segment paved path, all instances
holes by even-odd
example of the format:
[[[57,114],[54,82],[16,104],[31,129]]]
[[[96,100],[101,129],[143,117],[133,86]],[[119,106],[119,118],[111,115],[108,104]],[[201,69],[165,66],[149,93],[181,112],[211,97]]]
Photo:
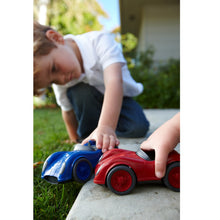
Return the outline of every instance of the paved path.
[[[166,188],[159,182],[151,182],[146,184],[138,185],[135,188],[130,194],[122,196],[117,195],[108,190],[106,187],[100,186],[93,183],[93,178],[85,184],[84,184],[67,217],[67,220],[176,220],[180,219],[180,193],[174,192]],[[129,149],[135,151],[142,141],[146,139],[153,131],[179,111],[178,109],[156,110],[149,109],[144,111],[151,124],[150,130],[146,138],[133,139],[121,138],[119,148]],[[176,150],[180,151],[180,146],[177,144]]]

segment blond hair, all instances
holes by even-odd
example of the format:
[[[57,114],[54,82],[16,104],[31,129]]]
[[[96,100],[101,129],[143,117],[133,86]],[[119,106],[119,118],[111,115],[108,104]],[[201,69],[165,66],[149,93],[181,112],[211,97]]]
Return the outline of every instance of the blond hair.
[[[47,38],[46,33],[49,30],[53,30],[51,27],[39,24],[38,22],[34,21],[34,42],[33,46],[34,64],[34,75],[33,73],[34,79],[34,95],[36,95],[37,96],[42,94],[43,92],[42,88],[39,88],[38,84],[39,70],[35,62],[35,58],[49,54],[53,48],[56,48],[56,46],[52,41]]]

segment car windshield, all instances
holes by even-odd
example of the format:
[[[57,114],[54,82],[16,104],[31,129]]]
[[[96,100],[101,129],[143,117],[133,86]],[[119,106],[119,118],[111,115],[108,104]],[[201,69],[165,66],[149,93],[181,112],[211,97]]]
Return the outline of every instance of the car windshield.
[[[97,149],[95,143],[96,142],[91,140],[89,141],[84,145],[78,144],[77,143],[74,147],[74,151],[78,150],[83,151],[96,151]]]
[[[155,160],[155,151],[154,150],[150,151],[144,151],[140,149],[138,149],[138,151],[136,153],[138,156],[145,160],[150,161]]]

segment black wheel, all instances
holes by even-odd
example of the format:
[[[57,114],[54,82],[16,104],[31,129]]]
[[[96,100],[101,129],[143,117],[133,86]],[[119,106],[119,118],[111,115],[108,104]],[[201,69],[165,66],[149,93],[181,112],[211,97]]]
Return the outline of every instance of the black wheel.
[[[136,178],[135,174],[132,169],[128,167],[123,165],[120,165],[115,167],[110,170],[107,176],[106,183],[108,188],[113,192],[119,195],[124,195],[129,193],[132,191],[136,184]]]
[[[85,158],[81,158],[77,160],[74,165],[73,170],[73,177],[75,181],[83,183],[88,181],[91,177],[92,176],[93,168],[90,162],[90,161]]]
[[[170,164],[167,167],[166,173],[163,179],[162,180],[163,183],[170,189],[177,192],[180,192],[180,162],[174,162]]]

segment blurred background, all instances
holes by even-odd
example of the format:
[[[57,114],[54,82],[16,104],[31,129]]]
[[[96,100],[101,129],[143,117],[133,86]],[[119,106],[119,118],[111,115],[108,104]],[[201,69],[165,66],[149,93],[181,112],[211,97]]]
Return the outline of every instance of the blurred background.
[[[166,0],[166,3],[162,0],[113,0],[109,1],[103,0],[34,0],[34,20],[40,21],[38,23],[49,25],[64,35],[70,33],[75,35],[95,30],[104,30],[113,34],[115,38],[121,45],[131,73],[135,80],[144,84],[144,92],[134,99],[141,104],[143,108],[180,108],[180,4],[179,0]],[[48,88],[46,93],[43,97],[39,98],[34,97],[34,107],[37,108],[44,106],[57,106],[52,89]]]

